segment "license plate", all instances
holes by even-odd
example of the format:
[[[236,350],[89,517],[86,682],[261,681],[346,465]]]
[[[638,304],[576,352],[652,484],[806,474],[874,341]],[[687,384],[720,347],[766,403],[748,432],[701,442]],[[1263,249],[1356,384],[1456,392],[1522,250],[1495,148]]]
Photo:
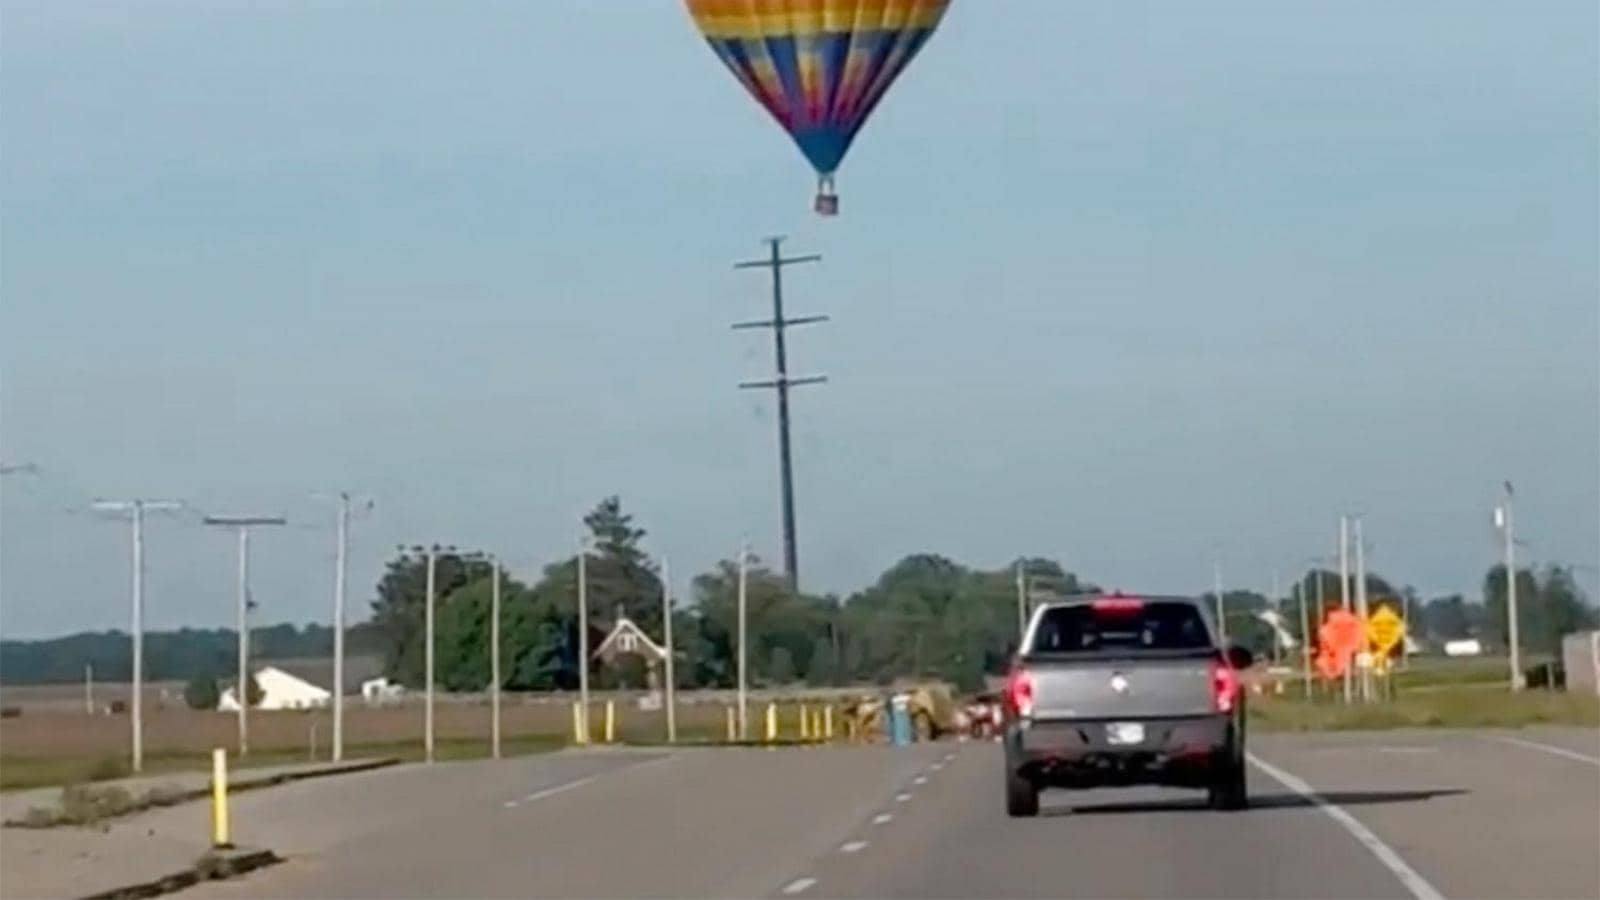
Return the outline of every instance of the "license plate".
[[[1107,739],[1110,744],[1120,745],[1141,744],[1145,739],[1145,729],[1142,723],[1112,723],[1107,726]]]

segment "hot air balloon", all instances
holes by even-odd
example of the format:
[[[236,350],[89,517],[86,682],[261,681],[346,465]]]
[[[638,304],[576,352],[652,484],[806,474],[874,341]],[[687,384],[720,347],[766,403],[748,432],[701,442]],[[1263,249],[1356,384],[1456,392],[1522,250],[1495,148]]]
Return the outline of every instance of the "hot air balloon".
[[[717,56],[790,135],[819,175],[815,209],[821,215],[836,215],[839,201],[833,189],[834,174],[866,119],[937,26],[950,0],[686,0],[691,16]]]

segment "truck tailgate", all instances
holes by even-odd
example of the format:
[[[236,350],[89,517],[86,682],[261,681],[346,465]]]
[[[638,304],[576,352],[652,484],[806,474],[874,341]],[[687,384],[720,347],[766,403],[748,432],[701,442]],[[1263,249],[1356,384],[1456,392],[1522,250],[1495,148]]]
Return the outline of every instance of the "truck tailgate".
[[[1022,661],[1034,680],[1033,718],[1039,721],[1081,719],[1139,719],[1204,715],[1214,712],[1209,654],[1185,654],[1176,656],[1064,659],[1049,656],[1026,658]]]

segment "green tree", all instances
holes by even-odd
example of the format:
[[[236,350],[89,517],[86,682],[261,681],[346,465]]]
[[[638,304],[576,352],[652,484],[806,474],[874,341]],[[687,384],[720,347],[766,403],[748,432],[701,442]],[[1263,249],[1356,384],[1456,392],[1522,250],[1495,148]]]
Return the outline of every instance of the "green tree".
[[[372,603],[375,638],[384,659],[384,669],[387,676],[411,688],[421,687],[424,680],[424,651],[427,557],[425,552],[403,551],[389,563],[377,587],[377,599]],[[436,587],[435,602],[461,588],[468,581],[468,565],[457,555],[439,553],[435,565]]]
[[[791,684],[796,680],[796,672],[793,658],[787,647],[779,645],[772,649],[767,662],[766,671],[766,681],[771,684],[779,686]]]
[[[1530,569],[1518,569],[1517,576],[1519,642],[1524,653],[1546,656],[1559,656],[1561,639],[1564,634],[1595,627],[1598,616],[1573,578],[1570,569],[1551,565],[1538,574]],[[1484,581],[1485,630],[1504,646],[1508,644],[1506,569],[1502,564],[1489,569]]]
[[[827,635],[819,635],[813,642],[805,673],[805,679],[808,685],[817,686],[828,686],[838,684],[838,670],[834,660],[834,645]]]
[[[191,709],[200,710],[216,710],[220,701],[220,692],[215,678],[207,676],[196,675],[187,682],[184,691],[184,698],[186,703]]]

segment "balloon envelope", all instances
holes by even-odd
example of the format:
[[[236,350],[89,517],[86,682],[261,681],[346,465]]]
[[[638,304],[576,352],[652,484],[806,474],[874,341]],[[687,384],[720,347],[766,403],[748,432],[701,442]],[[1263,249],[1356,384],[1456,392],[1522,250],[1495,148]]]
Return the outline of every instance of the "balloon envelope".
[[[825,183],[832,177],[861,127],[891,85],[935,30],[950,0],[686,0],[691,15],[711,47],[754,98],[785,128]]]

